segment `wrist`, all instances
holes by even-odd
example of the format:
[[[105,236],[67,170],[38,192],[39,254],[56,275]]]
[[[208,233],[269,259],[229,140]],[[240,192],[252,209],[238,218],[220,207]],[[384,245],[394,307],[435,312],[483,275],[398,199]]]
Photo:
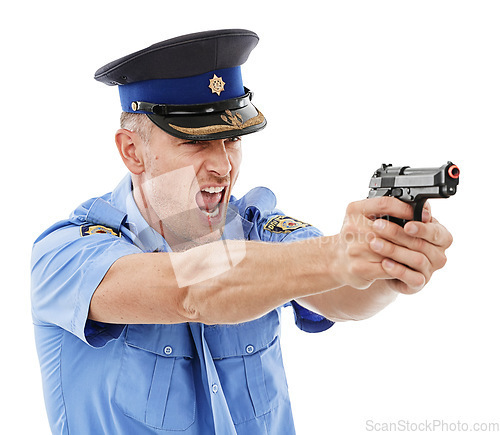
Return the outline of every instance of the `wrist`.
[[[318,262],[321,266],[321,270],[319,272],[329,284],[328,285],[329,290],[342,287],[346,285],[347,281],[344,277],[345,267],[342,266],[342,254],[343,254],[339,245],[339,235],[332,236],[325,236],[320,239],[320,245]]]

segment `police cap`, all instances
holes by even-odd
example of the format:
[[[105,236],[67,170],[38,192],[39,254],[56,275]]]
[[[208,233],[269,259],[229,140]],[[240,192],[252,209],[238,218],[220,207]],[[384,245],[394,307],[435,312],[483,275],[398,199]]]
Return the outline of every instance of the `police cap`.
[[[262,114],[251,102],[253,94],[242,82],[241,67],[259,40],[254,32],[238,29],[223,30],[200,32],[169,39],[111,62],[96,71],[95,79],[108,85],[118,85],[122,108],[125,112],[146,114],[152,122],[172,136],[193,140],[212,140],[244,135],[258,131],[265,127],[267,121]]]

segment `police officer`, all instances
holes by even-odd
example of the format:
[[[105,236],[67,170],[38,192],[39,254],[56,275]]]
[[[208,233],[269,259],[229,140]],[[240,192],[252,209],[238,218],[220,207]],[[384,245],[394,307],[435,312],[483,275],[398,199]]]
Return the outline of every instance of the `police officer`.
[[[35,241],[32,260],[32,304],[36,338],[48,415],[53,433],[104,434],[293,434],[294,428],[280,348],[279,331],[281,306],[293,306],[297,326],[308,333],[329,329],[335,321],[368,318],[393,301],[398,293],[418,292],[447,260],[443,251],[451,245],[451,234],[424,210],[423,222],[410,222],[403,228],[376,217],[390,215],[410,220],[412,207],[393,198],[377,198],[349,204],[341,233],[325,238],[317,228],[277,211],[275,195],[266,188],[255,188],[238,200],[231,193],[240,169],[242,136],[264,129],[267,120],[252,103],[252,92],[243,85],[240,69],[259,39],[252,31],[233,29],[192,34],[164,41],[103,66],[94,77],[107,85],[118,85],[123,113],[115,141],[128,173],[113,192],[84,202],[66,219],[53,225]]]

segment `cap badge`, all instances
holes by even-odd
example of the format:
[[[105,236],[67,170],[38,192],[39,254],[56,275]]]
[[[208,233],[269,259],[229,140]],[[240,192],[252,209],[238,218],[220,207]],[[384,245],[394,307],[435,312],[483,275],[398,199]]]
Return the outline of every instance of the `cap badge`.
[[[226,84],[222,79],[222,77],[217,77],[215,73],[212,79],[210,79],[210,83],[208,87],[212,90],[212,93],[217,93],[218,97],[224,90],[224,85]]]

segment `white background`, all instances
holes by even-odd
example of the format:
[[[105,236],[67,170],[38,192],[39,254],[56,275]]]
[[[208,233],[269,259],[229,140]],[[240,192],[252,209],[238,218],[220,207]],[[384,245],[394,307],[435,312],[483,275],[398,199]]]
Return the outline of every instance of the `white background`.
[[[439,166],[452,159],[463,171],[457,195],[447,200],[433,200],[433,214],[451,230],[455,238],[446,268],[436,273],[427,288],[418,295],[402,297],[382,313],[364,322],[338,324],[324,334],[308,335],[294,328],[291,311],[284,314],[283,349],[298,434],[361,434],[368,428],[367,419],[377,423],[398,421],[499,422],[500,363],[497,314],[500,303],[498,277],[499,158],[500,72],[500,5],[495,1],[277,1],[123,1],[12,2],[2,10],[0,30],[2,59],[0,92],[3,197],[0,228],[3,236],[1,287],[2,398],[1,425],[16,424],[8,433],[49,433],[33,336],[29,300],[29,263],[32,242],[46,227],[68,215],[80,202],[112,190],[126,172],[112,143],[120,112],[117,89],[92,80],[96,69],[110,61],[165,39],[191,32],[221,28],[246,28],[256,31],[262,39],[243,68],[244,83],[255,92],[254,102],[269,120],[265,131],[244,139],[244,161],[236,196],[256,185],[265,185],[276,191],[281,209],[334,235],[340,228],[347,203],[366,197],[369,177],[382,162],[414,166]]]

